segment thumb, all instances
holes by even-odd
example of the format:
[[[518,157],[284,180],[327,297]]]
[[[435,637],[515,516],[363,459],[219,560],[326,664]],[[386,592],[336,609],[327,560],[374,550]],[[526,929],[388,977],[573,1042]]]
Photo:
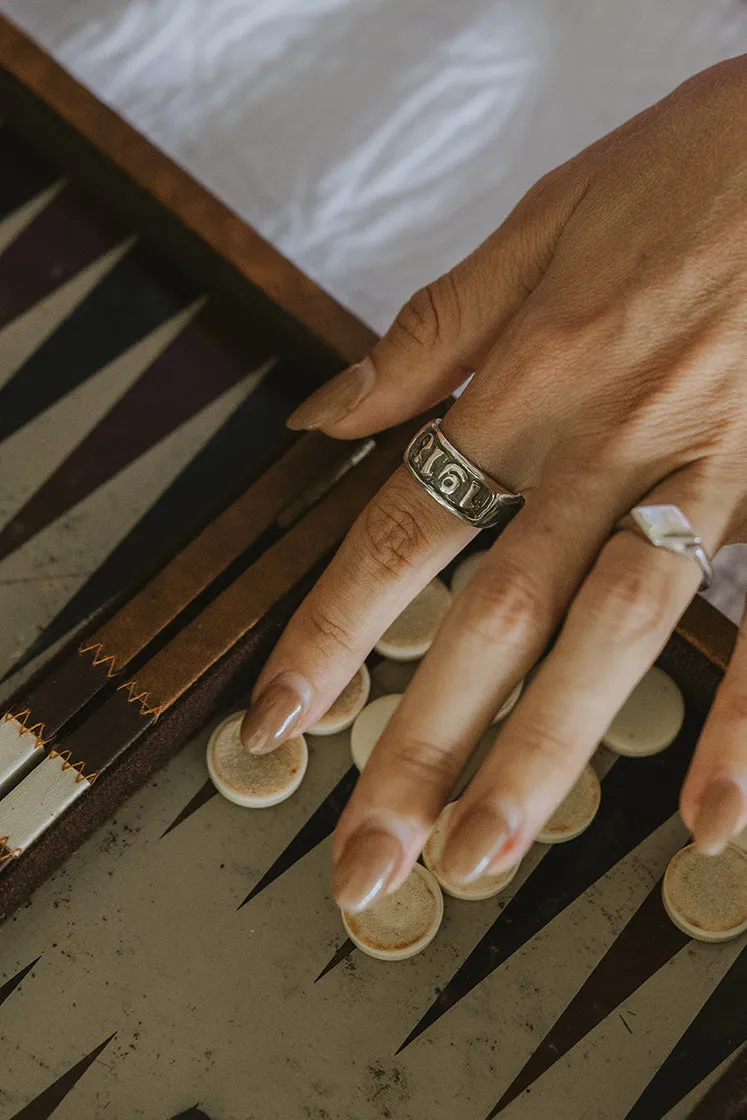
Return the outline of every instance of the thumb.
[[[382,430],[419,414],[447,397],[479,366],[497,338],[543,276],[564,227],[587,186],[568,174],[568,165],[539,181],[491,236],[450,272],[418,291],[400,311],[392,325],[366,358],[340,373],[309,397],[290,417],[287,425],[293,429],[319,429],[337,438],[357,438]]]

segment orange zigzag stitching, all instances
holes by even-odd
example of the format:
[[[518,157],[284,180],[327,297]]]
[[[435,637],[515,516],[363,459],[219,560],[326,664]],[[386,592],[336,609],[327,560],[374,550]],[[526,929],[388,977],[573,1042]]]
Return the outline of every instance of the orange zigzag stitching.
[[[74,782],[88,781],[90,784],[98,775],[98,771],[91,776],[84,774],[85,761],[81,760],[75,763],[70,762],[72,755],[70,750],[60,751],[52,748],[47,755],[50,760],[58,758],[63,759],[61,768],[62,772],[72,769],[78,772]]]
[[[128,703],[139,703],[142,716],[154,715],[157,719],[165,709],[163,704],[153,707],[149,705],[150,693],[147,689],[136,694],[135,691],[138,686],[136,680],[132,680],[123,684],[118,687],[118,691],[125,690],[129,693],[128,699]]]
[[[103,654],[104,647],[102,642],[89,642],[88,644],[84,644],[79,647],[79,653],[84,654],[91,651],[96,651],[92,661],[93,666],[109,662],[109,667],[107,671],[107,678],[109,679],[117,674],[116,661],[115,655],[111,654]]]
[[[34,735],[36,747],[42,748],[53,739],[52,735],[45,737],[44,732],[44,724],[40,721],[30,726],[28,722],[32,714],[30,709],[28,708],[14,712],[10,709],[4,713],[4,721],[7,722],[15,721],[21,725],[21,735],[26,734]]]
[[[0,859],[0,864],[10,859],[19,857],[22,852],[21,848],[8,849],[8,844],[10,839],[9,836],[0,836]],[[3,852],[1,849],[6,849]]]

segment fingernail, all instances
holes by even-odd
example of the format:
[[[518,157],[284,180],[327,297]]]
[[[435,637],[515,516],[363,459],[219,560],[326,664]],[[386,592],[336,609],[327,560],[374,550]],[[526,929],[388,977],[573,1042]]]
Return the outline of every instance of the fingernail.
[[[287,426],[293,430],[314,430],[333,425],[342,420],[368,396],[374,386],[375,372],[371,359],[367,357],[343,371],[317,390],[293,412],[287,421]]]
[[[348,842],[334,869],[332,890],[335,900],[343,910],[354,913],[364,910],[377,898],[384,893],[401,864],[404,854],[400,841],[391,833],[376,827],[366,827],[355,833]]]
[[[710,855],[716,855],[723,851],[727,843],[737,834],[745,808],[744,794],[740,786],[730,778],[718,778],[707,786],[697,808],[693,831],[694,843],[700,852]]]
[[[505,808],[492,804],[478,805],[466,815],[461,815],[450,830],[441,862],[445,875],[456,883],[471,883],[486,873],[492,862],[502,851],[518,826],[517,814],[507,812]]]
[[[260,695],[243,718],[240,730],[241,742],[250,753],[261,754],[270,752],[291,736],[307,706],[308,697],[297,681],[287,674],[274,679]]]

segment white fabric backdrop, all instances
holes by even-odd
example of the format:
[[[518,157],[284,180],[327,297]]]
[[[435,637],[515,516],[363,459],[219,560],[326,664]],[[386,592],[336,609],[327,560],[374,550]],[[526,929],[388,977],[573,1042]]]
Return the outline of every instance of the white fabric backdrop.
[[[747,2],[739,0],[436,0],[0,0],[0,7],[39,40],[79,78],[212,189],[305,270],[377,329],[384,329],[404,299],[417,287],[446,269],[494,229],[527,187],[544,172],[707,65],[747,50]],[[718,601],[734,614],[734,592],[724,584]]]

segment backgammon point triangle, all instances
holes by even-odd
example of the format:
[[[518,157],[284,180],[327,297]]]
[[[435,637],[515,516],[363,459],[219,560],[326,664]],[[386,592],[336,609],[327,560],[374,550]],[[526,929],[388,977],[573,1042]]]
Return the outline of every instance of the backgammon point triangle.
[[[117,1032],[113,1032],[88,1054],[64,1073],[46,1089],[14,1115],[10,1120],[48,1120],[92,1064],[114,1038]]]
[[[41,958],[41,954],[28,964],[2,985],[0,985],[0,1007],[28,974],[35,966]]]

